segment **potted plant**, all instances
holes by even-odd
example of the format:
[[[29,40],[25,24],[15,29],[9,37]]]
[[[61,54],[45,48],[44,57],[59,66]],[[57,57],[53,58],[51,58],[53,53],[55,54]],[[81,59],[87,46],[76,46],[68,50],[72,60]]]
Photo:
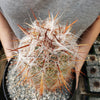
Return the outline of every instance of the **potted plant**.
[[[19,25],[18,25],[21,30],[27,35],[21,39],[18,48],[11,50],[11,51],[16,53],[12,59],[11,59],[6,68],[3,80],[3,88],[6,100],[69,100],[72,96],[74,92],[75,88],[75,73],[74,75],[75,69],[75,64],[76,60],[79,55],[77,54],[79,46],[78,46],[77,42],[78,36],[70,32],[72,26],[77,20],[75,21],[71,24],[64,26],[66,25],[60,25],[59,22],[59,17],[57,17],[58,13],[55,17],[52,17],[54,16],[49,14],[49,18],[48,18],[44,20],[37,20],[37,19],[34,13],[33,13],[35,20],[31,25],[27,23],[26,24],[30,27],[27,29],[25,29]]]

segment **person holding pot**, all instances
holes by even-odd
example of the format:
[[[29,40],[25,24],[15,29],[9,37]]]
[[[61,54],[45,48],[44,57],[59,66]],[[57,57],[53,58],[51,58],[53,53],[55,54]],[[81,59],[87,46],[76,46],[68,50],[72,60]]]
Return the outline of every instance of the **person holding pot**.
[[[98,16],[95,20],[82,34],[80,38],[81,38],[79,41],[80,44],[89,44],[89,46],[82,46],[80,47],[80,51],[84,51],[84,53],[79,53],[80,57],[81,55],[83,59],[84,57],[84,60],[80,62],[77,62],[76,65],[77,66],[75,70],[76,70],[76,90],[78,86],[79,77],[80,73],[80,71],[84,63],[86,57],[92,45],[96,39],[100,32],[100,16]],[[13,55],[13,53],[9,51],[11,50],[9,49],[13,49],[17,48],[18,44],[18,40],[19,40],[14,33],[9,24],[7,20],[6,19],[6,15],[5,18],[2,12],[0,12],[0,40],[4,49],[8,62]],[[17,15],[16,17],[18,17]],[[13,22],[13,19],[12,20]]]

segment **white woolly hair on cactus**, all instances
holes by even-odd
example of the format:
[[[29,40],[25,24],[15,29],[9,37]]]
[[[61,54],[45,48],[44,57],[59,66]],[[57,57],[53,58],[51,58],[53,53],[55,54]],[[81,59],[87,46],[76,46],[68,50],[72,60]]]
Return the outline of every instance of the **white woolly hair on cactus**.
[[[72,24],[66,25],[60,25],[59,22],[58,12],[54,18],[52,13],[51,15],[49,12],[49,16],[47,19],[43,20],[38,20],[35,15],[34,12],[32,12],[35,19],[35,20],[31,25],[27,23],[26,24],[31,28],[25,29],[19,25],[18,25],[21,30],[27,35],[21,39],[19,45],[17,49],[13,50],[13,51],[17,50],[18,52],[17,61],[15,66],[12,70],[13,72],[17,71],[16,76],[16,78],[20,77],[18,84],[24,85],[29,83],[35,89],[36,89],[40,96],[42,96],[45,91],[55,91],[59,88],[60,89],[63,85],[67,90],[67,91],[71,93],[69,83],[69,79],[73,79],[72,72],[74,70],[75,66],[75,62],[77,57],[79,57],[77,53],[78,53],[78,48],[77,39],[78,39],[77,35],[71,33],[70,31],[72,27],[73,24],[77,22],[77,20],[75,20]]]

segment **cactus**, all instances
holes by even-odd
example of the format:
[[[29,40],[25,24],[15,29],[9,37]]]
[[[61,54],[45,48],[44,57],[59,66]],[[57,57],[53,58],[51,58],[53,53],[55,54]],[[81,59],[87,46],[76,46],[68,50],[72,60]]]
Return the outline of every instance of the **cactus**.
[[[33,11],[33,15],[35,19],[35,20],[31,25],[27,23],[26,23],[29,27],[28,29],[24,29],[22,26],[18,25],[21,30],[27,35],[21,39],[19,45],[17,49],[11,50],[17,52],[16,62],[12,63],[14,64],[16,63],[15,67],[12,70],[13,73],[17,72],[16,75],[16,79],[19,78],[19,81],[16,81],[16,84],[24,85],[29,83],[30,85],[31,86],[35,88],[39,95],[40,96],[41,96],[47,91],[54,92],[58,89],[60,89],[60,91],[63,87],[64,86],[69,93],[71,93],[70,88],[71,88],[69,84],[70,83],[70,79],[73,79],[72,73],[75,68],[75,66],[76,58],[80,56],[78,54],[79,46],[77,43],[78,36],[70,32],[71,29],[73,24],[77,22],[77,20],[75,20],[72,24],[66,25],[60,25],[59,22],[58,12],[57,14],[54,18],[53,15],[49,13],[49,17],[47,19],[43,20],[38,20]]]

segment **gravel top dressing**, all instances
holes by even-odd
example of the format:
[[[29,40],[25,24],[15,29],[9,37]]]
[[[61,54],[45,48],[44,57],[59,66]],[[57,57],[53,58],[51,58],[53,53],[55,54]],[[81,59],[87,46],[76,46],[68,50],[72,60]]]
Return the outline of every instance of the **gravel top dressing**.
[[[25,84],[19,85],[18,82],[19,82],[21,77],[17,77],[16,79],[16,75],[17,71],[15,72],[12,71],[12,67],[13,69],[15,65],[12,65],[16,59],[13,59],[13,61],[11,61],[11,65],[9,66],[8,71],[6,78],[6,82],[7,90],[9,94],[9,95],[8,99],[9,98],[12,100],[67,100],[68,97],[68,100],[71,95],[66,89],[64,86],[62,90],[58,89],[55,89],[57,90],[53,92],[45,91],[45,92],[41,98],[40,98],[39,94],[33,86],[28,83],[24,85]],[[70,79],[70,87],[73,87],[72,86],[72,81],[74,80]],[[70,88],[71,91],[72,88],[71,88]]]

